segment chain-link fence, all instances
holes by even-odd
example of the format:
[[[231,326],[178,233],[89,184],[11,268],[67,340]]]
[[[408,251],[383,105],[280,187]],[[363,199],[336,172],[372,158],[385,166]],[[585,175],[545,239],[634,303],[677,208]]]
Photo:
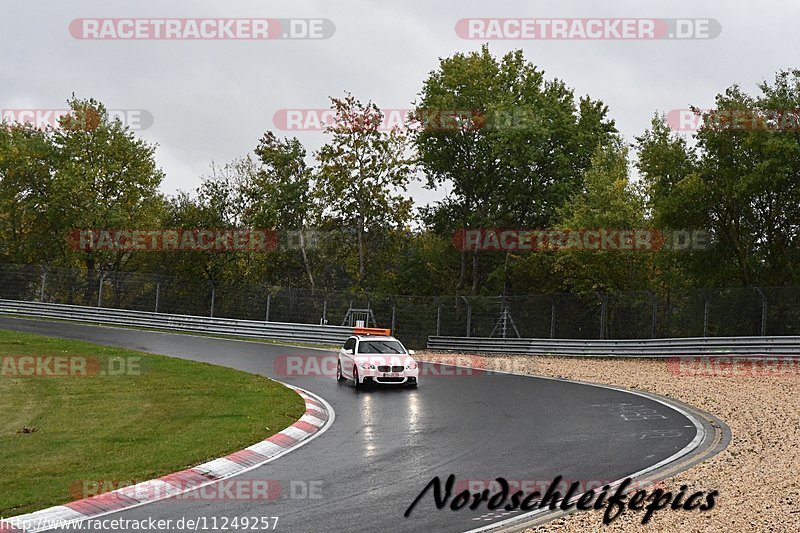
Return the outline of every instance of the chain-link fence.
[[[489,337],[620,339],[715,336],[800,335],[800,287],[673,290],[665,293],[636,292],[574,294],[548,294],[506,297],[427,297],[355,294],[269,287],[265,285],[223,284],[200,280],[189,281],[155,275],[115,272],[97,272],[26,265],[0,265],[0,298],[7,299],[105,307],[166,313],[307,324],[352,325],[354,316],[364,321],[365,325],[390,328],[411,347],[423,347],[430,335]]]

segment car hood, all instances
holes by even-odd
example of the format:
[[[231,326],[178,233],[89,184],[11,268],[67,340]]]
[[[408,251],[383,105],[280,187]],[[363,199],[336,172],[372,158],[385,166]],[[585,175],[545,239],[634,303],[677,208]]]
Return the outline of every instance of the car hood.
[[[397,354],[389,355],[391,354],[357,354],[354,358],[359,363],[364,363],[364,362],[378,366],[379,365],[386,365],[397,366],[399,365],[406,366],[416,361],[409,355]]]

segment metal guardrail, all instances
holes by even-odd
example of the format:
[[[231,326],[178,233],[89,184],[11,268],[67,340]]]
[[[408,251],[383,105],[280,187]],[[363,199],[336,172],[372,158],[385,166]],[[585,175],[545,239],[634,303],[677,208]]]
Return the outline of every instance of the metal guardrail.
[[[711,337],[634,340],[596,340],[548,339],[485,338],[430,336],[427,344],[428,350],[507,354],[535,355],[587,356],[592,357],[626,357],[657,358],[706,355],[723,356],[800,356],[800,337],[794,336],[768,337]]]
[[[800,356],[800,336],[754,337],[716,337],[628,340],[527,339],[430,336],[427,345],[429,350],[509,354],[538,355],[640,357],[644,358],[710,355],[729,355],[746,356],[761,355],[784,356]],[[168,314],[140,311],[0,299],[0,314],[5,314],[144,328],[300,342],[312,344],[338,345],[344,342],[355,331],[350,327],[255,321]]]
[[[353,329],[349,327],[254,321],[168,314],[139,311],[10,300],[0,300],[0,314],[6,314],[114,325],[210,334],[290,341],[314,344],[336,345],[342,343],[353,334]]]

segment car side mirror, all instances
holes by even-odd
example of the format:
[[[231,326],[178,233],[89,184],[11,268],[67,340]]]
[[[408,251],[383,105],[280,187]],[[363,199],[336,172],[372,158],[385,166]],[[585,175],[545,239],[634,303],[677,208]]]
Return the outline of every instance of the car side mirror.
[[[414,350],[408,350],[408,354],[412,356],[415,355],[416,355],[416,351]]]
[[[350,355],[354,355],[354,350],[352,349],[346,349],[344,350],[345,354]]]

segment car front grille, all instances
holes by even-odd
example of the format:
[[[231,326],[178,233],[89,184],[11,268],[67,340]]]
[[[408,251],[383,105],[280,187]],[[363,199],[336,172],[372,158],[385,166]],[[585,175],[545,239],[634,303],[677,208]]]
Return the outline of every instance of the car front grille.
[[[405,367],[401,365],[392,366],[386,365],[379,365],[381,366],[377,366],[377,370],[381,372],[403,372],[405,369]]]
[[[403,372],[405,369],[405,367],[401,365],[390,366],[388,365],[381,365],[376,367],[379,372]]]

